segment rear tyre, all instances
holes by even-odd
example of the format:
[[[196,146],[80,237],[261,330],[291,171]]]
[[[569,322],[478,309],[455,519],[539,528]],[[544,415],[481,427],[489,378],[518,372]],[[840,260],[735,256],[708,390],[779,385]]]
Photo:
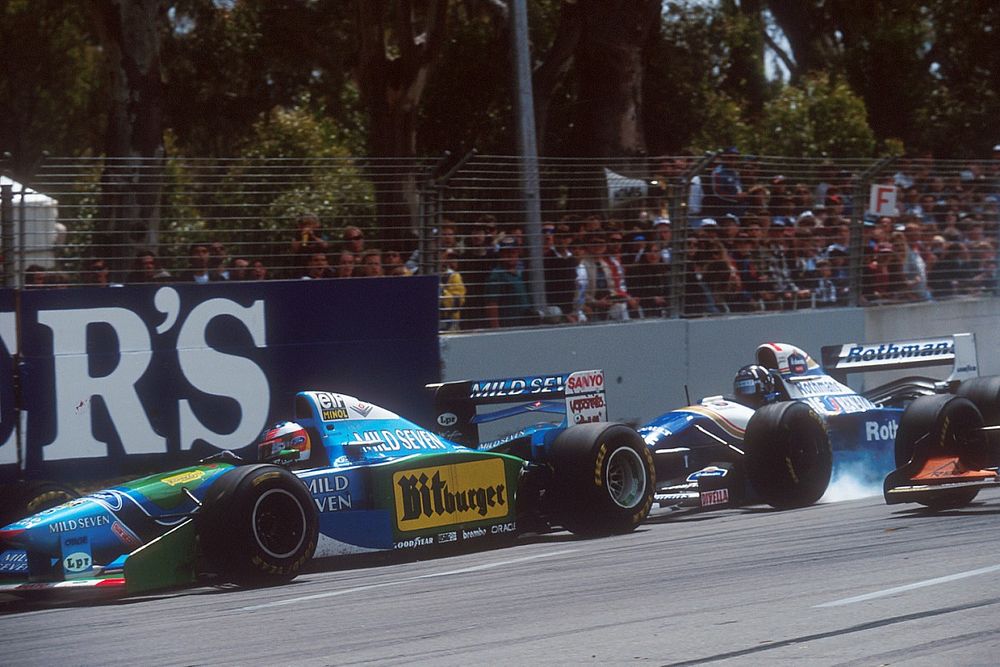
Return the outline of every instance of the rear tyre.
[[[573,426],[558,435],[552,445],[549,459],[554,471],[551,488],[547,494],[554,502],[554,517],[559,524],[573,533],[592,536],[626,533],[635,529],[647,516],[651,508],[655,484],[655,476],[652,457],[641,437],[633,429],[621,424],[595,423]]]
[[[961,456],[963,461],[974,467],[986,466],[986,440],[982,431],[983,417],[971,400],[962,397],[944,394],[921,397],[913,401],[904,412],[901,418],[895,442],[895,462],[897,469],[909,463],[913,458],[919,445],[927,445],[932,453]],[[916,495],[913,500],[932,509],[952,509],[967,506],[978,494],[979,489],[955,489]]]
[[[808,506],[819,500],[828,488],[832,472],[832,451],[828,433],[820,417],[807,405],[793,400],[765,405],[756,411],[747,424],[744,442],[747,478],[761,500],[777,509],[787,509]]]
[[[79,493],[70,487],[53,481],[35,480],[14,482],[0,486],[0,527],[79,497]]]
[[[221,477],[207,492],[203,505],[197,516],[197,527],[201,548],[212,569],[224,580],[247,586],[275,585],[291,581],[315,552],[318,535],[318,516],[310,494],[303,484],[288,470],[274,465],[260,464],[237,468]]]
[[[960,383],[955,395],[969,399],[977,407],[981,414],[985,425],[993,426],[1000,425],[1000,376],[995,375],[969,379]],[[993,466],[1000,464],[1000,431],[987,431],[986,436],[990,461],[988,465]]]

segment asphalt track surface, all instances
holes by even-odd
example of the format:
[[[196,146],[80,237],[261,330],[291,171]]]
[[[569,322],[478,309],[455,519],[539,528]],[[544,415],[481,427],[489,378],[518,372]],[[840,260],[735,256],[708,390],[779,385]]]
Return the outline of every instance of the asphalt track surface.
[[[307,572],[289,586],[260,590],[198,588],[99,604],[0,602],[0,662],[6,665],[410,665],[650,664],[655,665],[992,665],[1000,662],[1000,494],[991,491],[966,510],[931,514],[869,498],[783,512],[752,508],[654,518],[632,535],[586,540],[559,533],[521,540],[511,547],[441,557]]]

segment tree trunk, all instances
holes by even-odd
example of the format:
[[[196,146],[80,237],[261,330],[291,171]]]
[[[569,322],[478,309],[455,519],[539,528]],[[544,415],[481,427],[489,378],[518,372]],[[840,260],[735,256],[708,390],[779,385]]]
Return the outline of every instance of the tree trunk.
[[[576,50],[576,67],[579,93],[575,125],[575,152],[580,155],[618,157],[644,155],[646,150],[642,121],[642,88],[644,65],[643,53],[647,38],[660,20],[661,1],[656,0],[579,0],[583,15],[583,31]]]
[[[417,32],[418,19],[410,0],[390,4],[383,0],[357,0],[357,23],[360,47],[358,69],[359,86],[370,122],[368,141],[370,156],[380,159],[372,171],[377,210],[384,240],[394,245],[411,240],[415,209],[414,205],[415,175],[407,171],[407,165],[416,154],[416,114],[433,66],[440,51],[447,18],[447,0],[431,0],[422,18],[423,31]],[[386,20],[392,23],[393,45],[399,50],[390,56],[387,42]]]
[[[92,6],[105,57],[110,94],[105,151],[107,160],[102,177],[101,209],[96,254],[110,259],[112,267],[120,273],[126,269],[137,245],[156,248],[160,217],[162,163],[158,158],[164,157],[163,126],[163,88],[160,57],[161,39],[167,9],[161,0],[101,0]]]

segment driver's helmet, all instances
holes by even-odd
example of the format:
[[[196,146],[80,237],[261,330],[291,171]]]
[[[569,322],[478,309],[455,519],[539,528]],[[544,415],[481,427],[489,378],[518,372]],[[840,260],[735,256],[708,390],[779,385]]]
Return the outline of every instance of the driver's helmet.
[[[733,384],[735,396],[738,400],[754,407],[758,407],[773,399],[776,393],[775,381],[769,370],[761,365],[752,364],[740,368],[735,377]]]
[[[311,444],[309,435],[305,428],[294,422],[288,421],[278,423],[264,431],[260,438],[258,446],[258,461],[263,462],[284,465],[306,460],[310,457],[311,449]]]

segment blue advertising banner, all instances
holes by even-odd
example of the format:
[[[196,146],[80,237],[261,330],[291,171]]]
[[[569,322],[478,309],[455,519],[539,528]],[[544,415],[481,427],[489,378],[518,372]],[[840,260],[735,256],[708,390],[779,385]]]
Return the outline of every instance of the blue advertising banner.
[[[252,458],[254,441],[267,424],[291,418],[295,392],[310,389],[344,392],[395,411],[415,421],[425,421],[431,414],[430,394],[422,386],[440,379],[437,315],[437,282],[435,277],[229,283],[202,285],[175,284],[22,291],[20,309],[21,364],[19,369],[22,405],[27,417],[23,431],[25,472],[68,480],[118,474],[195,459],[227,448]],[[8,452],[0,452],[0,465],[11,458]],[[15,449],[9,441],[0,450]]]

